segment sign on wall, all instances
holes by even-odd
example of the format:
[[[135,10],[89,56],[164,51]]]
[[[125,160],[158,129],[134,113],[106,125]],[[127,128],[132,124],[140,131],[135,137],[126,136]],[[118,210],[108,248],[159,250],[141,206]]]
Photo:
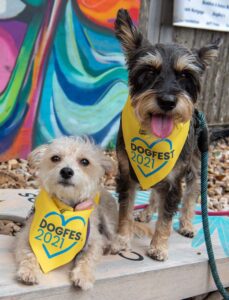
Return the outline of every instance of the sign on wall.
[[[222,31],[229,31],[229,0],[204,0],[200,1],[192,0],[174,0],[174,10],[173,25],[187,27],[204,29]]]

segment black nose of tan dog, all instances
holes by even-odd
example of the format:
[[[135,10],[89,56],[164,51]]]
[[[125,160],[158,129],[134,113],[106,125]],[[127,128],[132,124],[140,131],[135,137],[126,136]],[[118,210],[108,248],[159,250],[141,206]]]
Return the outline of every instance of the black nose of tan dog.
[[[61,169],[60,172],[61,177],[65,179],[69,179],[74,175],[74,171],[70,168],[69,167],[65,167]]]
[[[165,111],[168,111],[173,109],[174,107],[175,109],[176,103],[176,96],[172,95],[162,95],[164,96],[159,96],[158,99],[158,104],[161,109]]]

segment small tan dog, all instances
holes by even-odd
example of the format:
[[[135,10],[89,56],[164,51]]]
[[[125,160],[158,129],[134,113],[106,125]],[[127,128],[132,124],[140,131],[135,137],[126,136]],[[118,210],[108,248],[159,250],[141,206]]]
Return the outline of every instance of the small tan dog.
[[[79,208],[82,210],[91,205],[95,207],[90,217],[90,233],[86,244],[81,253],[75,260],[75,264],[70,274],[70,278],[74,285],[86,290],[92,287],[95,280],[93,273],[97,262],[101,257],[104,252],[108,250],[117,230],[118,216],[118,212],[115,199],[105,189],[101,187],[101,179],[104,174],[112,171],[114,165],[110,158],[104,155],[102,151],[95,146],[88,138],[74,137],[63,137],[53,141],[51,144],[40,146],[31,153],[29,157],[31,164],[37,167],[41,188],[45,189],[50,196],[56,197],[64,203],[76,210]],[[16,260],[18,264],[17,275],[18,280],[26,284],[34,284],[39,282],[39,278],[42,274],[38,261],[29,244],[29,232],[33,217],[33,215],[28,218],[24,229],[17,235],[16,256]],[[152,236],[152,232],[146,225],[133,222],[133,230],[136,234]],[[92,203],[94,196],[100,191],[100,201],[99,205]]]

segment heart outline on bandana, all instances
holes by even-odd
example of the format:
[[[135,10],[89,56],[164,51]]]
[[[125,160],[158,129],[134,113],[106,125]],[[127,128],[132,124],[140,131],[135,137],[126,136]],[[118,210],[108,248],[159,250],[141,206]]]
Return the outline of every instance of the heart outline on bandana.
[[[47,218],[52,215],[55,215],[61,218],[61,225],[64,226],[65,226],[70,222],[74,220],[79,220],[83,222],[84,226],[86,225],[85,219],[79,216],[72,217],[66,220],[65,219],[63,215],[56,212],[50,212],[43,217],[47,219]],[[62,254],[68,251],[72,248],[77,244],[77,242],[73,242],[71,245],[64,249],[53,254],[50,254],[50,253],[47,248],[45,244],[43,243],[42,242],[42,246],[48,258],[50,259],[57,256]]]
[[[147,148],[151,149],[157,144],[163,142],[167,142],[169,144],[170,148],[171,151],[172,149],[172,141],[166,138],[164,139],[157,140],[150,144],[150,145],[144,140],[138,137],[136,137],[132,139],[131,142],[134,142],[139,140],[144,143]],[[137,166],[140,171],[144,177],[148,177],[154,174],[163,168],[168,162],[168,160],[164,162],[161,165],[151,172],[146,174],[143,170],[139,164],[137,164]]]

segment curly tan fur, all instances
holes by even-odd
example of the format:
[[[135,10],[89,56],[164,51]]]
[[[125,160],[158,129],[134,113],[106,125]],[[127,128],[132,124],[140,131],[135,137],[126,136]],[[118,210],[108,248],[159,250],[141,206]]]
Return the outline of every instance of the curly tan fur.
[[[88,289],[92,287],[94,282],[93,272],[96,264],[102,256],[103,249],[110,245],[111,240],[114,236],[117,229],[117,222],[118,214],[116,202],[109,193],[102,189],[100,185],[101,179],[104,173],[112,169],[112,161],[108,158],[87,138],[64,138],[53,140],[52,144],[40,146],[32,152],[29,158],[31,163],[37,167],[40,184],[52,196],[56,196],[68,205],[74,207],[79,203],[88,199],[92,199],[99,190],[101,194],[100,205],[94,204],[95,208],[90,219],[90,234],[88,240],[87,247],[84,248],[82,256],[78,259],[76,258],[75,266],[72,270],[70,278],[75,286],[78,286],[83,289]],[[42,274],[38,262],[29,245],[29,233],[32,217],[30,217],[22,231],[18,234],[15,255],[18,264],[17,279],[27,284],[34,284],[39,282],[39,279]],[[60,183],[60,170],[66,166],[70,166],[74,171],[74,176],[70,179],[72,184],[67,187]],[[86,167],[82,166],[79,162],[83,158],[89,159],[90,164]],[[50,159],[53,155],[57,155],[61,158],[60,162],[54,164]],[[101,226],[106,229],[106,233],[103,237],[99,231],[101,221],[105,221]],[[109,224],[105,223],[109,220]],[[106,219],[101,217],[106,216]]]
[[[100,201],[99,205],[94,204],[94,209],[90,218],[90,234],[88,238],[87,244],[80,255],[76,257],[74,266],[70,274],[70,279],[74,285],[86,290],[92,287],[95,281],[94,272],[97,263],[101,258],[103,252],[110,251],[110,246],[116,235],[118,222],[118,213],[116,201],[111,194],[101,187],[101,179],[105,172],[110,172],[113,167],[113,164],[110,158],[105,156],[102,151],[95,146],[88,138],[70,138],[64,137],[53,141],[51,144],[40,146],[32,152],[29,158],[31,163],[37,168],[41,187],[45,189],[50,195],[56,197],[68,205],[75,207],[76,205],[89,199],[93,199],[96,193],[100,191]],[[43,276],[36,258],[29,245],[29,232],[33,216],[31,216],[27,221],[25,226],[22,231],[18,234],[16,243],[15,256],[17,264],[17,279],[26,284],[34,284],[39,283],[40,277]],[[68,180],[69,185],[63,185],[60,180],[60,170],[66,166],[71,167],[75,174]],[[152,237],[152,233],[147,227],[142,224],[133,224],[131,230],[141,234]],[[83,158],[89,161],[89,165],[84,166],[80,163]],[[58,162],[53,162],[51,158],[58,155],[60,159]]]

